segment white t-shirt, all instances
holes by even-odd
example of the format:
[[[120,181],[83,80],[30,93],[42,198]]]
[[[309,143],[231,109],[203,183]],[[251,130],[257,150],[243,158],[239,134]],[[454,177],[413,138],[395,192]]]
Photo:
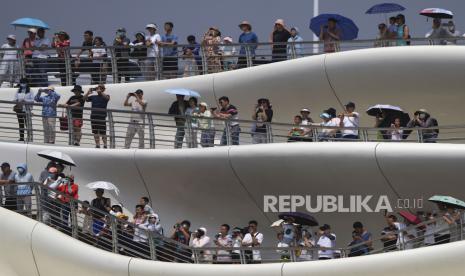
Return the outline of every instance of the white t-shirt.
[[[345,116],[343,122],[343,126],[346,127],[359,127],[359,113],[355,112],[351,113],[355,115],[355,117],[349,117]],[[347,129],[342,131],[343,135],[343,136],[350,135],[358,135],[358,130]]]
[[[321,123],[321,126],[330,127],[338,127],[338,121],[334,120],[329,120],[329,121]],[[322,131],[323,134],[328,134],[326,135],[336,132],[336,129],[327,129],[323,128]]]
[[[403,130],[399,129],[395,129],[391,131],[391,140],[395,141],[399,141],[402,140],[403,134]]]
[[[250,233],[247,233],[244,237],[242,243],[252,243],[252,237]],[[260,251],[256,250],[253,250],[253,260],[261,260],[261,256]],[[261,233],[255,233],[254,235],[259,244],[261,245],[263,241],[263,234]],[[251,245],[247,246],[250,247],[254,247]]]
[[[34,44],[35,47],[41,47],[45,46],[50,47],[51,45],[50,39],[43,37],[45,38],[36,38]],[[32,56],[34,58],[41,58],[43,59],[48,58],[48,55],[46,50],[34,50]]]
[[[90,51],[92,51],[93,59],[93,63],[103,63],[103,57],[107,56],[106,55],[106,49],[104,48],[95,48]]]
[[[333,237],[334,235],[334,240],[332,240],[328,237],[324,235],[319,238],[317,244],[318,246],[322,247],[331,248],[335,248],[336,244],[336,235],[332,233],[331,234]],[[320,259],[321,257],[326,258],[334,258],[334,250],[330,249],[325,249],[323,250],[319,250],[318,252]]]
[[[17,60],[17,51],[15,50],[4,50],[6,51],[2,51],[3,55],[3,60]],[[2,49],[5,49],[16,48],[16,46],[11,46],[7,43],[1,46]]]
[[[137,101],[135,100],[130,103],[131,107],[131,110],[134,112],[144,112],[145,110],[146,109]],[[131,113],[130,120],[133,121],[144,121],[145,117],[145,115],[143,114]],[[146,99],[141,101],[145,104],[145,108],[146,107],[147,103]]]
[[[155,34],[153,35],[149,35],[146,37],[147,41],[151,41],[152,45],[147,49],[147,57],[157,57],[159,52],[159,48],[156,42],[160,42],[161,41],[161,37],[159,34]]]

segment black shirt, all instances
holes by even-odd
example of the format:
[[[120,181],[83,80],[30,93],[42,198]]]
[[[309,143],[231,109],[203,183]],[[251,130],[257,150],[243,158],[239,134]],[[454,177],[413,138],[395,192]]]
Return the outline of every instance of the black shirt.
[[[389,240],[383,241],[383,246],[389,250],[395,250],[396,248],[398,234],[396,233],[397,229],[394,227],[389,227],[389,226],[384,228],[381,234],[382,236],[386,235],[395,234],[396,238],[392,240]]]
[[[71,112],[72,118],[82,119],[83,115],[83,110],[80,108],[84,107],[85,102],[82,95],[78,95],[80,96],[71,96],[66,103],[68,105],[72,105],[78,102],[79,102],[79,105],[73,107],[69,107],[71,108]]]
[[[97,209],[102,212],[93,211],[93,216],[97,218],[101,218],[106,214],[108,213],[107,209],[105,208],[110,207],[111,203],[109,198],[102,197],[100,198],[96,198],[92,200],[91,205],[93,207]]]
[[[291,37],[291,36],[290,32],[284,29],[283,31],[277,31],[277,30],[273,32],[273,42],[276,43],[280,43],[280,44],[281,45],[273,45],[273,53],[286,53],[287,49],[287,48],[286,44],[281,44],[281,43],[287,43],[289,38]]]
[[[96,95],[92,95],[87,98],[87,102],[91,102],[91,107],[97,109],[106,109],[108,104],[109,99],[105,98],[107,97]],[[98,115],[106,115],[106,112],[104,111],[96,111],[92,110],[91,114]]]

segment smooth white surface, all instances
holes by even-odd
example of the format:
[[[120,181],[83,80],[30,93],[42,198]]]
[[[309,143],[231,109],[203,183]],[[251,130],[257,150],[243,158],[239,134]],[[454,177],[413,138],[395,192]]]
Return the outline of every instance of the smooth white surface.
[[[257,99],[261,97],[268,97],[273,105],[275,122],[283,122],[290,123],[302,107],[311,107],[313,120],[319,121],[318,116],[322,110],[333,107],[341,111],[341,105],[353,100],[362,115],[368,107],[375,104],[389,104],[398,105],[411,113],[420,108],[426,108],[439,120],[440,125],[463,124],[463,104],[465,100],[463,85],[465,62],[465,46],[412,46],[402,47],[376,48],[309,57],[228,72],[172,80],[106,85],[111,96],[109,107],[121,109],[126,94],[140,88],[144,90],[148,105],[148,111],[166,113],[175,97],[162,92],[168,88],[184,87],[199,91],[203,100],[213,106],[219,97],[226,95],[231,99],[231,103],[238,106],[241,119],[250,119]],[[0,89],[0,100],[13,100],[15,89]],[[57,87],[57,91],[63,96],[61,101],[66,101],[72,94],[69,87]],[[374,118],[363,115],[360,122],[364,126],[374,126]]]
[[[7,210],[0,207],[0,218],[10,222],[0,224],[0,238],[2,242],[2,249],[0,253],[0,270],[2,276],[28,276],[33,275],[60,276],[64,274],[69,276],[98,275],[156,276],[161,275],[167,276],[184,275],[200,276],[219,275],[225,276],[246,275],[269,276],[330,275],[376,275],[380,276],[401,275],[421,275],[425,276],[442,275],[462,275],[465,270],[463,259],[465,252],[465,242],[458,242],[426,248],[361,257],[334,260],[299,263],[292,263],[249,265],[204,265],[165,263],[135,259],[103,251],[80,242],[49,227]]]
[[[119,200],[129,212],[133,211],[141,196],[150,196],[154,209],[160,216],[166,235],[170,234],[173,225],[180,220],[189,219],[194,230],[203,225],[213,234],[223,222],[243,228],[251,218],[259,221],[259,230],[265,235],[264,245],[276,245],[275,232],[268,226],[278,218],[276,213],[263,213],[263,195],[341,195],[346,198],[351,195],[372,195],[376,198],[381,195],[387,196],[395,209],[398,198],[411,200],[423,198],[425,211],[431,210],[434,206],[427,204],[427,198],[435,194],[446,194],[463,199],[465,172],[462,165],[465,161],[465,145],[440,144],[348,143],[307,143],[275,144],[204,149],[162,150],[101,150],[70,147],[55,147],[1,143],[2,161],[10,161],[13,165],[26,160],[32,173],[37,177],[48,162],[36,156],[37,151],[52,148],[68,153],[79,165],[71,171],[80,187],[80,200],[95,198],[93,192],[85,188],[84,184],[98,180],[110,181],[119,187],[121,192]],[[351,226],[354,221],[362,221],[374,235],[378,236],[385,224],[382,213],[314,213],[320,223],[329,223],[338,235],[338,246],[345,246],[351,239]]]

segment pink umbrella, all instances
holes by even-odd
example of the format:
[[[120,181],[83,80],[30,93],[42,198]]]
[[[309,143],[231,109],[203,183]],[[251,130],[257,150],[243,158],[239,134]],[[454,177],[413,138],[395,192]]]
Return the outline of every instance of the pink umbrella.
[[[399,212],[399,215],[406,219],[408,221],[413,224],[417,224],[421,223],[421,219],[417,216],[408,211],[403,210]]]

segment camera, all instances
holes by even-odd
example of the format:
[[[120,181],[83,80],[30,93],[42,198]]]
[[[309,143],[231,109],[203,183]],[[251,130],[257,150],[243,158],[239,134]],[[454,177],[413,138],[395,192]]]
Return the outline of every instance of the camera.
[[[128,96],[132,96],[136,97],[136,94],[131,92],[132,93],[128,93]]]
[[[91,91],[97,91],[97,87],[94,87],[89,90]]]
[[[221,235],[220,233],[219,233],[215,235],[215,240],[218,240]]]
[[[173,228],[178,229],[182,226],[178,223],[176,223],[173,227]]]

